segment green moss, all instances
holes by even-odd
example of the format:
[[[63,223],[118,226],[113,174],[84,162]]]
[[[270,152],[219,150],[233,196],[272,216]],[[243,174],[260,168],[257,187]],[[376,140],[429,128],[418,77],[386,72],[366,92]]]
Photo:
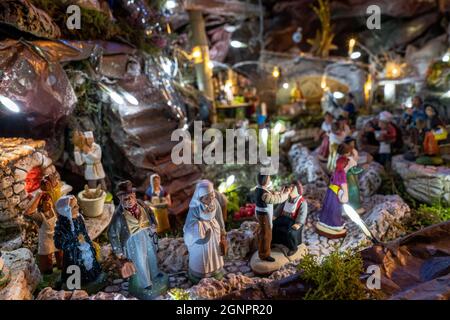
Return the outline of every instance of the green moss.
[[[177,288],[176,288],[169,290],[168,293],[173,300],[192,300],[189,292],[183,289]]]
[[[305,300],[359,300],[371,298],[372,294],[361,281],[360,277],[363,272],[363,261],[360,254],[349,251],[341,252],[336,250],[326,257],[325,256],[320,264],[317,257],[309,254],[305,256],[298,266],[299,271],[303,271],[302,278],[313,286],[305,296]]]

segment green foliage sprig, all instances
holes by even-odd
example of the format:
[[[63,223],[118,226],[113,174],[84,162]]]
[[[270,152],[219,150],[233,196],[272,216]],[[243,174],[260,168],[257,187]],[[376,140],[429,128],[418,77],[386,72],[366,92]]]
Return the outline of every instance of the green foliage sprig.
[[[337,250],[323,258],[323,262],[319,263],[318,257],[310,254],[306,255],[298,265],[298,269],[303,272],[301,277],[313,286],[305,296],[305,300],[361,300],[370,298],[371,294],[360,279],[360,277],[363,272],[363,261],[360,254],[349,251],[341,252]]]

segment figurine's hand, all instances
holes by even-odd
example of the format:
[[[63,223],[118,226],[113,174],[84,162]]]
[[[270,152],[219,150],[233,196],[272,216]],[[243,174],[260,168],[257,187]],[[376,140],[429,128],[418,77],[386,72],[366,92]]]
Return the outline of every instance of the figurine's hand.
[[[211,231],[212,230],[208,229],[205,234],[205,237],[202,239],[198,239],[196,242],[196,244],[198,244],[202,245],[208,243],[210,239],[211,235]]]
[[[136,273],[136,269],[133,263],[129,261],[126,261],[121,268],[121,274],[122,278],[128,278],[135,274]]]
[[[85,241],[85,239],[83,235],[81,234],[78,235],[78,240],[80,243],[84,243]]]
[[[292,224],[292,229],[297,230],[301,227],[300,224],[294,224],[293,226]]]

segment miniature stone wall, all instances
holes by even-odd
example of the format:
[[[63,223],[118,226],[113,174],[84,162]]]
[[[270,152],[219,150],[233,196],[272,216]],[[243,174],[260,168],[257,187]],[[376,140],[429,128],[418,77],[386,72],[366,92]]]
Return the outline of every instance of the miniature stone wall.
[[[27,206],[30,200],[25,189],[27,176],[30,170],[34,168],[40,168],[42,175],[54,173],[56,169],[44,148],[45,146],[45,141],[37,141],[29,139],[15,138],[0,138],[0,177],[1,181],[0,188],[0,248],[7,250],[11,250],[8,246],[5,241],[20,237],[20,227],[22,220],[21,213]]]
[[[439,166],[427,166],[404,160],[403,155],[393,156],[392,163],[393,170],[401,176],[407,192],[414,198],[425,203],[432,204],[438,202],[444,205],[450,205],[450,168]]]

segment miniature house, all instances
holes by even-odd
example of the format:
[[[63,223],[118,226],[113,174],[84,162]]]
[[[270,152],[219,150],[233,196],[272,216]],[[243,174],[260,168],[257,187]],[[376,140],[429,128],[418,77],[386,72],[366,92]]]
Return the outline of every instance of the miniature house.
[[[22,218],[21,214],[26,207],[31,198],[29,195],[40,188],[40,180],[44,175],[54,173],[55,168],[51,160],[44,149],[45,145],[45,141],[19,138],[0,138],[0,176],[1,180],[0,189],[0,248],[7,249],[13,242],[20,241],[20,229]]]

